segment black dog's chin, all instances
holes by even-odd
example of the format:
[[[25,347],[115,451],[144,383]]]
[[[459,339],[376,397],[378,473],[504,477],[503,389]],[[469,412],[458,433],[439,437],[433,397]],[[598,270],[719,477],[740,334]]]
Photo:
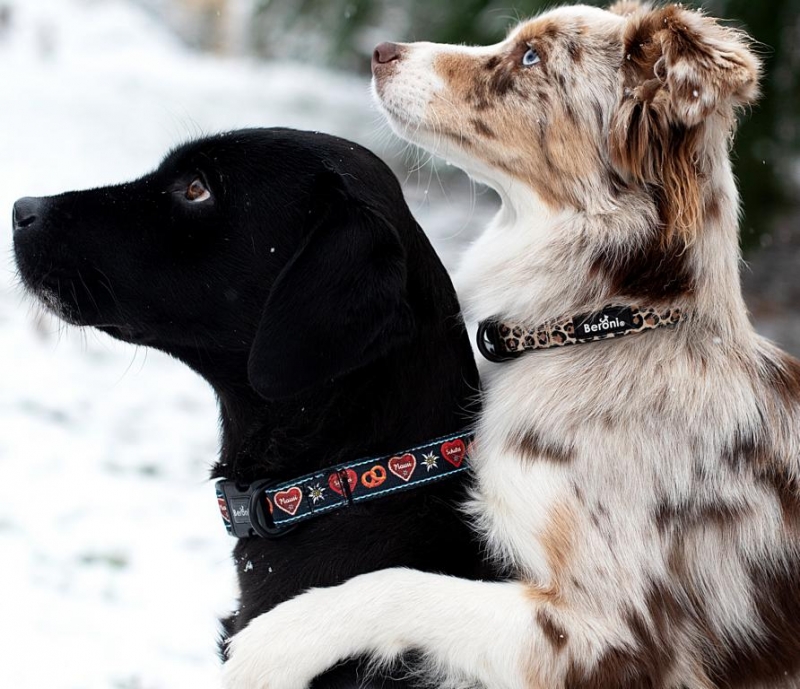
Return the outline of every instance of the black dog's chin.
[[[45,311],[52,314],[68,324],[80,326],[87,325],[83,320],[80,315],[79,309],[65,301],[61,296],[59,287],[53,287],[42,284],[36,285],[30,285],[23,279],[27,292],[43,307]]]
[[[102,332],[107,334],[115,339],[136,345],[144,345],[155,346],[157,338],[155,335],[135,326],[125,325],[92,325]]]
[[[116,325],[98,322],[94,319],[85,317],[79,309],[63,301],[54,290],[47,287],[42,287],[29,290],[46,311],[54,315],[67,324],[80,327],[93,327],[102,332],[107,334],[115,339],[136,345],[152,345],[155,340],[155,336],[138,327],[130,325]]]
[[[15,253],[18,277],[28,295],[32,296],[44,309],[70,325],[87,325],[82,315],[82,310],[76,300],[76,282],[71,276],[55,270],[47,264],[41,265],[41,261],[36,260],[36,254],[30,257],[31,252],[22,250],[15,239]]]
[[[117,324],[111,323],[106,319],[98,318],[93,314],[86,313],[81,308],[62,299],[56,291],[48,287],[42,286],[36,289],[30,289],[40,304],[48,311],[67,324],[80,327],[92,327],[107,334],[115,339],[136,345],[153,345],[157,337],[140,326],[129,324]]]
[[[32,269],[24,254],[17,251],[17,265],[19,278],[26,292],[36,300],[45,310],[69,325],[84,327],[90,326],[97,327],[109,325],[118,325],[120,318],[103,312],[108,311],[107,307],[101,307],[98,299],[97,290],[91,292],[84,276],[79,272],[67,269],[44,269],[38,266]]]
[[[42,281],[37,283],[27,280],[23,274],[22,281],[26,290],[45,310],[67,324],[82,327],[94,327],[118,339],[137,344],[145,344],[149,337],[139,329],[132,326],[113,324],[106,318],[99,317],[89,305],[81,306],[67,295],[76,297],[74,283],[68,280],[54,280],[52,285]]]

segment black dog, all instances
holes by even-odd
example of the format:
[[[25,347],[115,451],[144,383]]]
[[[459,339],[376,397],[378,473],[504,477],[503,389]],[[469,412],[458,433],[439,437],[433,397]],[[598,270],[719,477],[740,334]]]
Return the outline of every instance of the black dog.
[[[377,157],[355,144],[329,136],[284,129],[246,130],[195,141],[172,152],[154,173],[128,184],[16,202],[14,209],[14,248],[23,284],[61,318],[76,325],[93,326],[123,341],[156,347],[180,359],[208,380],[218,395],[222,428],[221,456],[212,474],[245,485],[262,479],[287,480],[348,460],[392,453],[465,428],[477,411],[478,377],[452,285],[438,258],[405,204],[396,178]],[[280,538],[241,538],[234,549],[241,590],[240,610],[223,622],[226,638],[244,627],[252,618],[311,586],[330,586],[367,571],[399,565],[469,577],[477,574],[479,557],[471,535],[455,510],[464,482],[457,477],[315,517]],[[356,663],[347,663],[316,681],[320,687],[352,686],[357,680]]]

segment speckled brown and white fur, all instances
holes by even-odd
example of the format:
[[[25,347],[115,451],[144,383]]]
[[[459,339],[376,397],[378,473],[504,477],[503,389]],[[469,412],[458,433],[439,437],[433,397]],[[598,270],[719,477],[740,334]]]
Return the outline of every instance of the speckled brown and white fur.
[[[737,109],[756,99],[759,64],[744,35],[681,6],[645,7],[626,1],[608,11],[582,6],[559,8],[517,26],[501,44],[479,48],[421,43],[385,47],[374,70],[376,96],[397,133],[454,161],[498,191],[504,203],[497,217],[465,255],[457,280],[468,319],[496,317],[533,324],[618,302],[680,308],[688,317],[678,328],[530,354],[486,370],[486,402],[472,459],[477,487],[468,511],[511,578],[503,583],[472,582],[406,570],[388,570],[359,577],[336,588],[313,590],[252,622],[233,642],[224,680],[229,688],[297,689],[340,659],[367,652],[384,661],[409,648],[422,651],[427,674],[446,685],[483,685],[491,689],[677,689],[800,687],[800,364],[754,333],[739,290],[738,197],[728,155]]]

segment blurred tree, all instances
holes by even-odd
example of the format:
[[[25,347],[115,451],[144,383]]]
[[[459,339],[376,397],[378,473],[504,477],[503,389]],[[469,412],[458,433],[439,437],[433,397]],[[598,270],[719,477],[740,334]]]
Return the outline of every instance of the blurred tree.
[[[286,0],[255,0],[257,21],[253,31],[262,38],[256,44],[262,55],[286,55],[367,72],[372,46],[382,40],[426,40],[449,43],[488,44],[502,39],[509,26],[554,4],[551,0],[516,0],[510,10],[508,0]],[[800,0],[770,0],[769,5],[751,0],[707,0],[702,5],[714,16],[728,17],[748,31],[758,42],[756,49],[764,61],[763,97],[753,110],[745,116],[737,138],[734,159],[741,186],[745,212],[742,228],[743,246],[747,249],[769,242],[777,228],[800,239],[800,230],[792,222],[800,213]],[[607,6],[609,2],[583,0],[589,4]],[[303,37],[290,46],[287,36]]]
[[[253,42],[256,52],[266,57],[289,56],[309,62],[323,61],[341,68],[362,70],[370,65],[366,56],[370,51],[363,45],[362,36],[367,27],[382,24],[383,14],[382,0],[255,0],[255,20],[253,26]]]
[[[741,186],[743,205],[742,240],[744,247],[748,249],[770,240],[774,231],[779,227],[784,231],[800,210],[800,79],[800,0],[770,0],[769,7],[747,0],[708,0],[707,5],[709,12],[731,18],[759,42],[755,47],[763,62],[762,97],[750,116],[743,121],[737,138],[734,164]],[[800,233],[794,228],[795,237],[800,237]]]
[[[322,57],[340,67],[368,71],[373,42],[366,40],[426,40],[451,43],[484,44],[499,40],[514,21],[534,14],[547,4],[546,0],[518,0],[511,11],[507,2],[492,0],[394,0],[256,0],[256,46],[265,56],[284,52],[287,33],[302,28],[315,28],[314,41],[317,46],[321,40],[325,48]],[[292,56],[300,58],[309,57],[301,50]]]

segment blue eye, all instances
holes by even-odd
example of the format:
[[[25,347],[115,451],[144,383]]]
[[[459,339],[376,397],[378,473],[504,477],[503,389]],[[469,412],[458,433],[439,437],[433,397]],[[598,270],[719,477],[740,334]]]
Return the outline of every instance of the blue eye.
[[[532,66],[540,62],[541,59],[537,51],[532,48],[529,48],[522,58],[522,65],[527,67]]]

